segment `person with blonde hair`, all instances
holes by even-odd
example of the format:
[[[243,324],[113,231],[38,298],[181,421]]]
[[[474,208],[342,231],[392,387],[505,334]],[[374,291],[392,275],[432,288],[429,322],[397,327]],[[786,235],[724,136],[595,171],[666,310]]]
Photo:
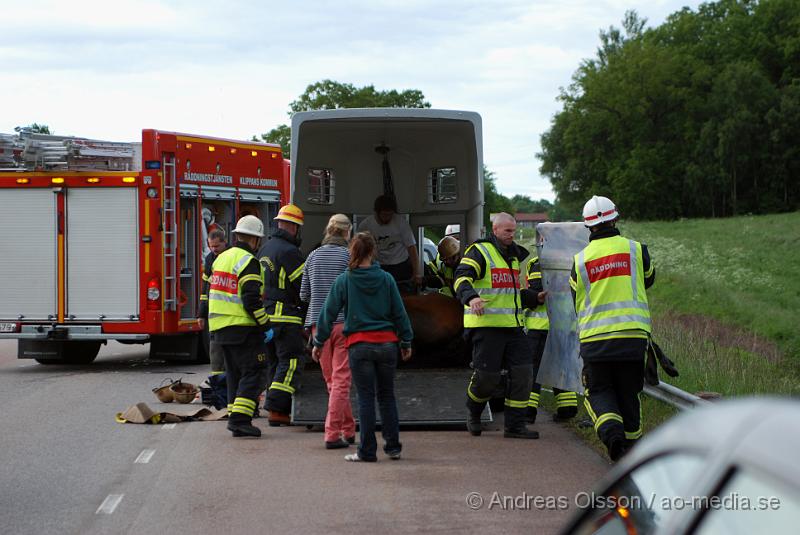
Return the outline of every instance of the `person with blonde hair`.
[[[350,399],[351,375],[343,330],[344,315],[340,312],[334,322],[331,335],[323,346],[318,359],[329,395],[328,408],[325,423],[325,448],[330,449],[346,448],[355,441],[355,426]],[[309,304],[304,326],[312,329],[312,336],[316,331],[316,323],[330,289],[336,277],[347,269],[350,258],[348,247],[352,226],[348,217],[342,214],[334,214],[328,221],[321,246],[311,252],[305,263],[300,292],[300,300]]]

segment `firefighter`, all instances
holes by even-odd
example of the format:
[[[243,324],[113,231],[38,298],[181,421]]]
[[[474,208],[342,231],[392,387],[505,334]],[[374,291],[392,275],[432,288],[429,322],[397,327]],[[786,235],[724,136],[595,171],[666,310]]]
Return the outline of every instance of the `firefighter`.
[[[304,215],[300,208],[292,204],[281,207],[275,219],[278,228],[258,253],[265,273],[264,297],[265,305],[275,332],[274,338],[268,345],[269,361],[269,387],[265,404],[268,415],[269,426],[289,425],[292,396],[296,389],[303,364],[303,356],[305,351],[303,325],[305,305],[300,301],[300,293],[304,259],[299,247],[301,242],[300,229],[304,222]]]
[[[642,435],[639,395],[643,387],[644,358],[651,325],[646,289],[653,284],[655,273],[646,245],[622,237],[616,227],[619,214],[613,202],[606,197],[594,196],[583,207],[584,224],[590,229],[590,241],[588,246],[575,256],[570,279],[577,316],[577,327],[580,344],[580,354],[584,362],[583,379],[585,390],[584,404],[594,424],[595,431],[608,450],[609,456],[614,462],[624,455]]]
[[[455,288],[457,297],[464,306],[464,326],[466,339],[473,344],[473,375],[467,388],[468,430],[474,437],[481,434],[481,414],[494,391],[501,384],[501,369],[508,369],[508,383],[506,387],[504,437],[534,439],[539,437],[538,432],[528,429],[525,424],[526,410],[532,383],[532,356],[523,329],[524,322],[523,308],[535,307],[539,302],[539,295],[527,289],[521,289],[519,282],[520,262],[528,256],[528,251],[513,241],[517,223],[511,215],[502,212],[494,218],[491,236],[471,244],[455,271]]]
[[[440,288],[439,292],[450,297],[454,297],[455,293],[453,288],[455,267],[456,268],[461,260],[460,245],[457,239],[446,235],[439,243],[437,249],[438,250],[436,259],[427,263],[425,272],[426,286],[433,288]]]
[[[525,310],[525,326],[533,357],[533,383],[527,407],[527,422],[533,424],[536,420],[540,398],[541,386],[536,380],[544,351],[549,328],[549,320],[546,305],[542,303],[534,308]],[[577,393],[563,390],[553,387],[556,404],[556,412],[553,416],[554,421],[565,421],[577,415]],[[547,294],[543,290],[541,269],[538,257],[534,256],[528,260],[526,267],[528,289],[540,295],[542,302]]]
[[[203,330],[202,339],[206,353],[209,357],[211,373],[208,379],[208,383],[213,393],[213,404],[217,410],[227,406],[227,387],[225,378],[224,351],[221,345],[211,339],[208,324],[208,299],[211,279],[213,272],[212,266],[217,257],[228,247],[225,231],[220,227],[210,232],[207,239],[207,244],[209,251],[204,261],[203,280],[200,298],[200,312],[199,325]]]
[[[219,344],[213,343],[209,340],[207,323],[209,310],[208,303],[208,298],[211,278],[213,273],[212,267],[213,263],[220,254],[227,249],[227,243],[224,229],[218,228],[211,231],[208,236],[207,244],[210,251],[204,261],[204,270],[202,278],[203,282],[200,300],[200,325],[204,330],[204,342],[206,345],[206,350],[210,360],[212,376],[219,375],[224,373],[224,352]]]
[[[266,386],[267,363],[265,341],[273,336],[269,318],[262,304],[263,270],[254,255],[263,236],[263,223],[255,216],[245,216],[239,220],[234,231],[236,242],[232,247],[222,252],[213,263],[208,303],[209,328],[215,342],[223,347],[227,379],[228,409],[229,418],[227,427],[235,437],[249,436],[258,437],[262,434],[260,429],[252,425],[252,418],[256,409],[259,395]]]

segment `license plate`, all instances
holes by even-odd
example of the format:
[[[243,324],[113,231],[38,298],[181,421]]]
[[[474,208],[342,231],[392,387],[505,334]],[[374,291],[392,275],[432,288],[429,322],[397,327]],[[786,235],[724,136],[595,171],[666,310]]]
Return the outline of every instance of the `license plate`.
[[[4,323],[0,323],[0,332],[9,333],[13,333],[17,331],[17,325],[16,323],[12,323],[2,322]]]

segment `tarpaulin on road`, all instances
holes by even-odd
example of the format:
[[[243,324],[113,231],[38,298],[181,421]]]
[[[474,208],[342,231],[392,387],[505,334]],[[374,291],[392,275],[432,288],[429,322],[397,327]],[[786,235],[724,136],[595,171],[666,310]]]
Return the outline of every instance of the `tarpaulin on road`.
[[[123,412],[116,414],[116,422],[121,423],[154,424],[167,423],[175,423],[187,421],[215,421],[223,419],[227,417],[227,409],[217,410],[207,407],[198,408],[188,407],[183,409],[179,408],[172,409],[164,412],[157,412],[152,409],[143,401],[129,407]]]

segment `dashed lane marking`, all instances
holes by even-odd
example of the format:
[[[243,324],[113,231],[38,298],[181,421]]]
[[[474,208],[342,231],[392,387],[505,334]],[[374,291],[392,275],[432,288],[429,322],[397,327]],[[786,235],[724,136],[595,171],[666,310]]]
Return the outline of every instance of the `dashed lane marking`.
[[[149,462],[155,453],[155,449],[144,449],[139,455],[134,462],[138,464],[145,464]]]
[[[97,509],[96,514],[112,514],[123,498],[125,494],[109,494],[106,498]]]
[[[167,424],[163,424],[162,429],[171,429],[175,428],[176,424],[177,423],[169,423]]]

